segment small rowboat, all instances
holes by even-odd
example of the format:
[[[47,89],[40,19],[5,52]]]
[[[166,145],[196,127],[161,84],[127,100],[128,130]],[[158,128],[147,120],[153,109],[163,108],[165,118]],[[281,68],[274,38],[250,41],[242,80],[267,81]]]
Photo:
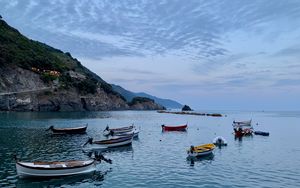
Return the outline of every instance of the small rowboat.
[[[103,132],[104,137],[105,136],[109,136],[111,133],[116,134],[120,134],[118,133],[123,134],[128,133],[132,132],[132,131],[134,127],[133,124],[132,126],[117,128],[110,129],[108,125]]]
[[[86,133],[87,125],[79,127],[67,128],[54,128],[54,126],[50,126],[47,130],[51,130],[53,133],[54,134],[82,134]]]
[[[139,131],[140,130],[137,129],[133,130],[129,132],[121,132],[121,133],[119,132],[115,133],[112,131],[111,130],[109,134],[103,134],[108,137],[109,136],[113,136],[124,137],[129,136],[133,134],[133,138],[137,138],[139,133]]]
[[[16,164],[17,174],[21,177],[30,177],[34,176],[39,177],[50,177],[61,176],[74,175],[83,174],[95,171],[95,160],[89,160],[85,161],[76,161],[54,162],[16,162]]]
[[[92,146],[89,148],[96,149],[98,148],[101,149],[115,147],[123,146],[132,144],[133,136],[133,134],[130,135],[121,137],[117,137],[109,139],[101,140],[97,141],[93,141],[93,138],[89,138],[87,142],[82,146],[84,146],[89,143]]]
[[[214,137],[213,143],[214,145],[219,146],[227,146],[227,142],[223,137],[219,136],[215,138]]]
[[[269,132],[257,131],[255,131],[254,134],[256,135],[269,136]]]
[[[187,153],[189,157],[198,157],[205,156],[211,154],[212,154],[213,150],[215,149],[215,145],[213,144],[203,144],[205,145],[194,146],[196,147],[192,146],[191,145],[190,149],[188,149]]]
[[[161,125],[162,129],[162,131],[186,131],[187,127],[187,124],[183,125],[175,126],[171,126]]]
[[[105,159],[101,154],[96,156],[95,157],[94,159],[80,161],[80,160],[67,161],[57,162],[25,162],[17,161],[16,164],[16,168],[18,176],[22,178],[31,177],[54,177],[63,176],[76,175],[89,173],[95,171],[97,162],[103,160],[109,163],[111,163],[111,159]]]

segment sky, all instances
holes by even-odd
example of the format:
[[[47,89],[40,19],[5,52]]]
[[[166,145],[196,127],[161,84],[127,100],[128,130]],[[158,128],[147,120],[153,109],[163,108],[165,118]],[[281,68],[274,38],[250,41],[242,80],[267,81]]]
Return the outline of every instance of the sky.
[[[300,1],[296,0],[191,0],[187,1],[179,0],[66,0],[0,0],[0,13],[7,22],[29,38],[46,43],[54,47],[70,53],[79,60],[88,68],[110,83],[116,84],[135,92],[145,92],[159,97],[173,99],[183,104],[189,104],[193,109],[236,110],[300,110]]]

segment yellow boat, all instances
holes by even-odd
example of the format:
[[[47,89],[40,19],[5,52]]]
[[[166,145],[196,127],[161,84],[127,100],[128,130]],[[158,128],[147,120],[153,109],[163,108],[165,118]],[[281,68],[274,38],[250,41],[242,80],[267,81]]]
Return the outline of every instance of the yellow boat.
[[[207,144],[196,146],[191,146],[190,149],[188,149],[187,153],[189,157],[196,157],[208,155],[212,153],[215,148],[215,145],[211,143],[208,144]]]

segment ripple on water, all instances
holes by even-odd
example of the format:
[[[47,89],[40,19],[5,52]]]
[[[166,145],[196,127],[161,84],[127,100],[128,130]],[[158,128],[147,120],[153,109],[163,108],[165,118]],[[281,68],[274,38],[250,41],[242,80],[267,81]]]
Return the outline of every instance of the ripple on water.
[[[267,124],[264,128],[272,133],[270,137],[253,136],[237,140],[233,137],[231,124],[233,118],[242,119],[246,114],[228,114],[228,118],[216,118],[196,116],[181,116],[151,112],[107,112],[103,114],[99,113],[84,114],[70,113],[57,115],[37,113],[33,115],[27,114],[25,118],[20,114],[0,117],[0,163],[0,186],[35,187],[50,186],[57,187],[89,187],[97,186],[114,188],[115,187],[252,187],[300,187],[299,179],[300,161],[296,160],[300,155],[300,149],[295,139],[300,129],[294,117],[286,116],[280,118],[263,114],[251,114],[253,121],[259,119]],[[113,160],[113,164],[99,164],[95,173],[82,176],[75,176],[47,180],[21,179],[16,178],[15,164],[12,158],[13,154],[17,153],[18,157],[28,161],[37,160],[59,160],[88,159],[87,154],[83,153],[80,146],[90,137],[101,138],[101,132],[107,124],[115,127],[128,125],[133,123],[141,127],[139,139],[134,141],[132,146],[104,151],[104,155]],[[216,148],[213,156],[195,161],[193,166],[187,158],[186,149],[193,145],[208,143],[217,135],[222,135],[228,140],[228,146],[220,149]],[[51,124],[63,126],[77,125],[89,122],[88,134],[82,135],[74,135],[54,136],[44,131]],[[169,124],[180,124],[188,121],[189,127],[188,132],[176,132],[162,133],[160,125],[164,123]],[[286,132],[284,125],[295,131]]]

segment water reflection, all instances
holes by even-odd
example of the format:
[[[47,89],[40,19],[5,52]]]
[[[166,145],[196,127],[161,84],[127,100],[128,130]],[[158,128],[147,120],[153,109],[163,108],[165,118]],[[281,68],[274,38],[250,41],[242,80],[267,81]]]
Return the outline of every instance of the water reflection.
[[[27,120],[39,120],[48,119],[46,120],[53,119],[90,119],[101,118],[101,119],[105,118],[109,118],[112,116],[111,112],[1,112],[0,114],[1,118],[4,118],[10,120],[20,119]]]
[[[212,152],[211,154],[204,156],[196,157],[192,157],[188,156],[187,158],[187,162],[190,166],[194,166],[196,161],[196,163],[204,164],[202,165],[206,164],[210,163],[209,164],[213,161],[214,157],[214,155]]]
[[[243,136],[234,136],[234,138],[235,140],[240,142],[244,140],[242,139],[248,139],[246,138],[250,139],[248,138],[252,139],[253,137],[253,135],[247,135]]]
[[[101,148],[98,148],[86,147],[82,149],[83,153],[84,153],[89,156],[90,155],[95,152],[105,153],[116,152],[125,152],[132,151],[133,153],[133,149],[131,144],[129,145],[124,146],[109,148],[105,147]]]
[[[51,178],[44,178],[46,177],[40,178],[27,178],[25,179],[19,178],[15,186],[25,188],[30,187],[59,187],[68,185],[72,186],[79,183],[87,183],[97,185],[101,185],[104,179],[104,176],[112,170],[110,169],[104,172],[100,171],[95,171],[87,174],[81,175],[77,175],[61,177]]]

